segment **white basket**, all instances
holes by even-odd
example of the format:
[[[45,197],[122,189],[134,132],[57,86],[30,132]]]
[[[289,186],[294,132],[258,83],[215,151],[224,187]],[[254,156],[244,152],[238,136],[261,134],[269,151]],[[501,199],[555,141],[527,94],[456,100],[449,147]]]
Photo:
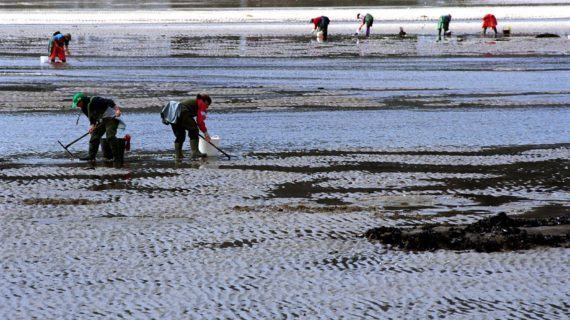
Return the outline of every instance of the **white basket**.
[[[215,148],[203,139],[199,137],[199,150],[201,153],[205,153],[206,155],[210,157],[219,156],[220,152]],[[209,141],[217,147],[221,146],[220,145],[221,138],[219,136],[215,135],[216,136],[211,136],[211,141]]]

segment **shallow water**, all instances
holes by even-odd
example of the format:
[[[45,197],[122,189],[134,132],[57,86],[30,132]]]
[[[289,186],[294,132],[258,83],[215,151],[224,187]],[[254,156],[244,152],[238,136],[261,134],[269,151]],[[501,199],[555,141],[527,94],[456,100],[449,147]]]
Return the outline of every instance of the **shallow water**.
[[[245,112],[210,114],[207,121],[210,133],[222,136],[222,146],[237,155],[255,151],[277,151],[313,149],[340,149],[361,148],[370,149],[471,147],[481,147],[499,145],[512,145],[562,143],[570,142],[570,111],[564,108],[545,108],[536,107],[511,109],[466,109],[400,110],[296,112],[292,111],[270,112]],[[82,116],[79,126],[75,126],[76,116],[69,114],[18,114],[0,116],[0,125],[3,129],[3,140],[7,142],[0,145],[0,154],[8,158],[18,154],[33,155],[49,153],[56,157],[64,155],[64,151],[57,143],[58,139],[65,143],[82,134],[87,127],[87,120]],[[125,109],[123,119],[129,125],[125,132],[133,135],[133,149],[134,153],[171,150],[173,137],[169,126],[162,125],[158,113],[140,113],[130,114]],[[86,141],[77,144],[70,150],[85,150],[87,145]]]
[[[133,57],[98,58],[77,58],[64,67],[41,67],[35,58],[0,58],[4,82],[0,86],[0,110],[66,110],[73,92],[83,91],[113,98],[126,108],[141,109],[160,106],[170,99],[178,100],[197,91],[209,91],[214,98],[214,108],[231,109],[281,108],[285,107],[306,108],[372,108],[511,107],[564,106],[570,104],[570,93],[568,89],[570,57],[526,57],[484,58],[478,57],[436,58],[419,57],[401,58],[300,58],[296,59],[268,58],[227,58],[189,57],[185,58],[159,57],[153,59]]]

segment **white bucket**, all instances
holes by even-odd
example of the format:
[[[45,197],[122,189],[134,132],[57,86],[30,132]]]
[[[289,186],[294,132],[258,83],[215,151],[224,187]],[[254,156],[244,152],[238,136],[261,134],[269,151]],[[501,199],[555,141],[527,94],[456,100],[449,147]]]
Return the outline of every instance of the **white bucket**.
[[[218,156],[220,154],[219,151],[203,139],[199,137],[199,151],[206,154],[210,157]],[[219,147],[221,138],[219,136],[215,135],[216,136],[211,136],[211,141],[209,141],[217,147]]]
[[[40,56],[40,63],[43,64],[48,63],[49,61],[49,57],[47,56]]]

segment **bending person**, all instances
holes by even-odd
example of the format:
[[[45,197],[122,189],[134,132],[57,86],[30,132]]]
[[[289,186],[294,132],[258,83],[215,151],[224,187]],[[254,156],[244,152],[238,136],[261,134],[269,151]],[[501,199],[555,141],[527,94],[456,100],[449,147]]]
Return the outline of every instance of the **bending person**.
[[[178,161],[183,158],[183,154],[182,150],[185,139],[186,133],[190,139],[191,154],[191,158],[196,159],[207,155],[200,152],[198,148],[199,136],[199,131],[202,131],[206,140],[210,142],[210,137],[207,131],[205,121],[206,117],[206,113],[212,101],[209,95],[201,93],[194,98],[184,100],[180,102],[172,101],[167,104],[161,111],[161,117],[164,124],[170,124],[175,137],[174,145],[175,151],[175,157]]]
[[[327,42],[328,36],[328,26],[330,22],[329,18],[325,16],[319,16],[321,17],[314,18],[309,21],[314,25],[313,32],[322,32],[323,36],[322,40]]]
[[[486,33],[487,28],[492,28],[496,37],[498,33],[497,30],[496,26],[498,25],[496,17],[492,14],[488,14],[483,17],[483,24],[482,26],[483,30],[482,32],[484,36]]]
[[[64,35],[58,31],[53,34],[50,40],[48,46],[49,58],[52,63],[55,63],[55,59],[58,58],[61,62],[66,63],[66,54],[69,55],[69,51],[68,47],[71,40],[71,35],[68,33]]]
[[[361,22],[357,30],[355,35],[358,36],[359,32],[360,33],[363,26],[366,26],[366,37],[368,38],[370,35],[370,30],[373,24],[374,20],[373,16],[370,14],[366,13],[365,15],[361,15],[359,12],[357,15],[357,19]]]
[[[122,147],[118,144],[124,142],[116,138],[117,130],[120,123],[118,119],[122,113],[119,107],[113,100],[95,96],[86,96],[83,92],[78,92],[73,97],[73,102],[72,109],[79,108],[88,119],[90,124],[89,131],[91,135],[89,142],[89,151],[86,157],[80,159],[84,161],[94,161],[98,151],[101,139],[105,134],[113,154],[113,160],[116,165],[121,165],[123,160],[122,157]]]
[[[448,15],[443,15],[439,18],[438,25],[438,39],[441,40],[442,28],[443,30],[444,37],[450,35],[449,28],[449,27],[452,17],[449,13]]]

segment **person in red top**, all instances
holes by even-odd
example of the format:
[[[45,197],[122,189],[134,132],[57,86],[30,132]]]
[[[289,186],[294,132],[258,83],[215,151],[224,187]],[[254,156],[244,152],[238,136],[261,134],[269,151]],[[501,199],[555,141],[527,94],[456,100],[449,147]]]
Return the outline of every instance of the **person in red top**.
[[[486,33],[487,28],[491,28],[494,30],[495,36],[496,38],[497,34],[497,30],[496,26],[498,25],[496,17],[492,14],[486,14],[483,18],[483,26],[482,24],[483,31],[483,35],[487,34]]]
[[[191,157],[194,159],[207,156],[198,150],[199,138],[199,131],[203,131],[206,142],[211,140],[207,130],[205,122],[206,117],[206,113],[212,101],[209,95],[204,93],[200,93],[194,98],[184,100],[179,102],[169,103],[162,110],[161,115],[164,124],[170,124],[175,137],[175,158],[180,161],[183,157],[182,149],[185,139],[186,131],[190,139]]]
[[[319,16],[321,17],[314,18],[309,21],[314,25],[313,32],[322,32],[323,34],[323,41],[327,41],[328,35],[328,26],[330,22],[329,18],[325,16]]]

